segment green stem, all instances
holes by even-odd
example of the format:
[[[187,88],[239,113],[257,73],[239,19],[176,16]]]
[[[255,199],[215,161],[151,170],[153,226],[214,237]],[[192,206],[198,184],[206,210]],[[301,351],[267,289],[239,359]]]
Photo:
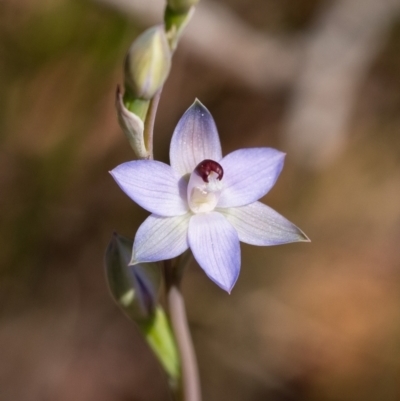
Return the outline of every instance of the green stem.
[[[144,125],[144,136],[145,146],[149,154],[149,159],[154,160],[153,147],[153,136],[155,120],[158,107],[162,91],[162,87],[154,96],[151,100],[149,108],[146,117]]]
[[[201,391],[199,375],[197,364],[196,355],[194,349],[186,314],[184,299],[179,288],[180,278],[175,269],[171,265],[171,261],[164,261],[167,290],[167,300],[171,323],[180,355],[181,362],[182,376],[181,380],[182,388],[181,396],[183,401],[201,401]]]

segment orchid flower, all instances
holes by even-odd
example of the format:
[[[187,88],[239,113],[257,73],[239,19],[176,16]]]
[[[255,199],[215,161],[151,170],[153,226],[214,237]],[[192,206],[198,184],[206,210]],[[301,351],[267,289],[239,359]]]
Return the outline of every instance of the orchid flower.
[[[210,279],[227,292],[231,291],[239,275],[241,259],[239,241],[254,245],[265,246],[308,240],[307,236],[298,228],[271,208],[257,201],[273,187],[282,169],[285,154],[272,148],[250,148],[237,150],[223,157],[218,133],[212,115],[197,99],[181,118],[173,134],[170,147],[170,165],[154,160],[139,160],[123,163],[111,171],[112,176],[124,192],[141,207],[152,213],[139,227],[134,241],[131,264],[171,259],[178,256],[190,248],[195,259]]]

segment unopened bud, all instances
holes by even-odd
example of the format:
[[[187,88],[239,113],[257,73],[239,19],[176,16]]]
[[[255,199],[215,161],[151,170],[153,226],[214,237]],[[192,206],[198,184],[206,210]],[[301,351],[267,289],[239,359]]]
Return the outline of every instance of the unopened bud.
[[[131,257],[133,241],[114,233],[106,251],[105,259],[106,273],[108,283],[112,296],[116,302],[129,318],[136,322],[140,331],[160,362],[169,377],[171,385],[175,386],[179,383],[180,371],[179,355],[166,313],[158,301],[158,294],[161,283],[161,268],[154,263],[146,263],[129,266]]]
[[[137,98],[150,100],[163,85],[169,73],[171,66],[171,53],[163,26],[156,26],[147,30],[136,39],[131,46],[127,54],[125,61],[125,84],[127,89]]]
[[[139,322],[153,317],[158,303],[158,293],[161,281],[161,270],[156,264],[152,263],[138,264],[134,266],[129,266],[129,262],[131,258],[132,248],[133,241],[114,233],[107,249],[105,258],[106,274],[110,290],[113,297],[116,302],[132,320]]]
[[[194,7],[189,7],[189,9],[181,11],[177,11],[170,6],[167,6],[165,10],[164,18],[166,33],[169,45],[173,52],[176,48],[179,40],[185,28],[193,15],[194,11]]]
[[[168,5],[173,11],[178,12],[185,12],[189,10],[192,6],[196,5],[199,1],[200,0],[168,0],[167,3]]]

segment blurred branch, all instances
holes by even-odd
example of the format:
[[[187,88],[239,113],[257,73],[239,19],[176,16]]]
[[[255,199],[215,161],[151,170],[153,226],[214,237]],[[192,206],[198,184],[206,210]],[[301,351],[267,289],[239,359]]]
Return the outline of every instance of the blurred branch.
[[[247,25],[237,17],[226,7],[216,2],[201,0],[191,21],[182,37],[180,46],[190,53],[222,71],[229,78],[256,91],[264,91],[289,85],[293,80],[298,67],[300,50],[297,41],[286,41],[280,38],[275,38],[258,32]],[[138,19],[145,25],[160,23],[166,1],[160,0],[93,0],[99,3],[117,9],[122,13]]]
[[[295,90],[287,120],[286,142],[288,147],[301,163],[315,168],[325,165],[333,160],[343,148],[346,142],[351,115],[358,91],[368,72],[373,61],[382,47],[392,22],[400,10],[400,0],[339,0],[322,9],[317,17],[316,23],[304,48],[304,65],[295,86]]]

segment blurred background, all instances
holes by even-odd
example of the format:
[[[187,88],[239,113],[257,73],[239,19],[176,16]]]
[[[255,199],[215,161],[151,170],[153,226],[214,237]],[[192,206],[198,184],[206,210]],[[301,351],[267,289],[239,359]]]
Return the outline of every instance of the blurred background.
[[[155,157],[168,162],[168,148],[174,125],[197,96],[210,110],[216,120],[225,154],[240,147],[271,146],[287,152],[286,164],[278,183],[263,201],[303,229],[313,242],[265,248],[242,245],[242,272],[231,296],[216,287],[193,262],[187,271],[183,287],[201,374],[204,400],[259,401],[400,400],[400,0],[220,0],[202,0],[178,50],[160,104],[155,133]],[[132,238],[146,213],[121,192],[107,171],[134,156],[117,123],[114,102],[115,85],[122,82],[123,54],[137,34],[162,18],[163,0],[1,0],[0,5],[0,217],[0,401],[168,401],[166,381],[134,325],[117,309],[108,293],[103,268],[104,251],[113,231]]]

